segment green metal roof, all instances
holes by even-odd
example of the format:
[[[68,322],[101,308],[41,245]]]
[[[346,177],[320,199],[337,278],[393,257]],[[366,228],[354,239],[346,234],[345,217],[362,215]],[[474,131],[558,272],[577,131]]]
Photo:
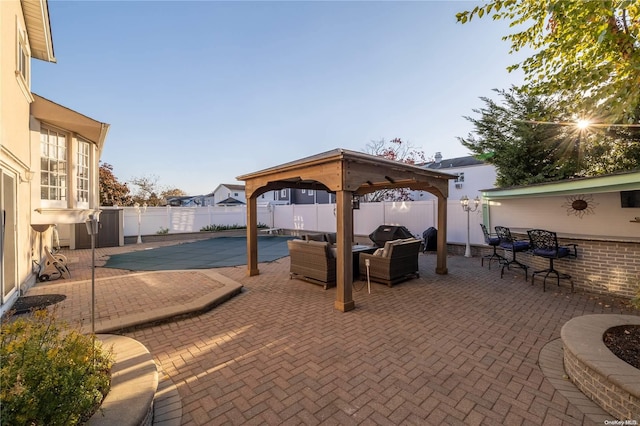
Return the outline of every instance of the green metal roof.
[[[532,197],[557,196],[584,193],[598,193],[615,192],[631,190],[640,190],[640,170],[593,177],[568,179],[560,181],[506,188],[494,188],[481,190],[483,198],[488,199]]]

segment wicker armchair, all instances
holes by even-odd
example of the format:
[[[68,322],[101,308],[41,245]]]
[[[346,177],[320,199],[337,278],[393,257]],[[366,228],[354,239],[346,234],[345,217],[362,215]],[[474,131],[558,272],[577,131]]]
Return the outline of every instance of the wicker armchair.
[[[290,278],[299,278],[322,286],[326,289],[331,286],[335,286],[336,282],[336,260],[328,242],[312,241],[307,241],[296,239],[287,241],[290,257]]]
[[[384,248],[378,250],[373,254],[360,253],[359,266],[361,279],[366,279],[367,275],[367,271],[366,260],[369,260],[369,276],[372,281],[384,283],[390,287],[395,284],[414,277],[419,277],[418,257],[420,250],[421,240],[410,238],[412,239],[390,241],[386,242]]]

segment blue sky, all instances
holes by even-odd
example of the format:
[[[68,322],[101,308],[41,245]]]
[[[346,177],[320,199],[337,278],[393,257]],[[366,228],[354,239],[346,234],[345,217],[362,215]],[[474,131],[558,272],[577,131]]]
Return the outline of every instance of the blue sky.
[[[125,183],[135,177],[157,176],[160,187],[180,188],[191,195],[210,193],[221,183],[236,183],[235,177],[336,148],[363,151],[372,140],[403,138],[430,157],[439,150],[445,158],[469,155],[456,137],[465,137],[473,128],[463,117],[482,105],[479,96],[495,97],[492,90],[522,83],[521,74],[508,73],[505,68],[517,61],[501,37],[510,32],[504,23],[483,19],[463,25],[456,23],[454,13],[474,7],[475,2],[450,1],[394,2],[317,2],[111,1],[48,1],[57,64],[33,61],[32,91],[111,126],[101,160],[112,165],[117,178]]]

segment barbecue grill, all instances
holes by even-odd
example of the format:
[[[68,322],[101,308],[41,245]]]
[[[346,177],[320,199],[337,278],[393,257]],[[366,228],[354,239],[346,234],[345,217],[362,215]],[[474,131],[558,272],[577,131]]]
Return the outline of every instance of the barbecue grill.
[[[368,236],[374,243],[378,247],[383,247],[387,241],[399,239],[411,238],[415,237],[411,233],[406,227],[402,226],[385,225],[381,225],[373,232]]]

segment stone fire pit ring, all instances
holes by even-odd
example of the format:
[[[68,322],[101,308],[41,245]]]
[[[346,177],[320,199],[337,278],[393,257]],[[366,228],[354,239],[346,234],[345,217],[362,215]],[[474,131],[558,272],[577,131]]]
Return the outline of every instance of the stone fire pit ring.
[[[562,327],[561,336],[564,351],[564,368],[571,381],[589,398],[618,420],[640,420],[640,370],[620,359],[605,346],[603,339],[604,332],[613,327],[628,325],[640,325],[640,317],[629,315],[599,314],[601,315],[587,315],[574,318],[569,321]]]

